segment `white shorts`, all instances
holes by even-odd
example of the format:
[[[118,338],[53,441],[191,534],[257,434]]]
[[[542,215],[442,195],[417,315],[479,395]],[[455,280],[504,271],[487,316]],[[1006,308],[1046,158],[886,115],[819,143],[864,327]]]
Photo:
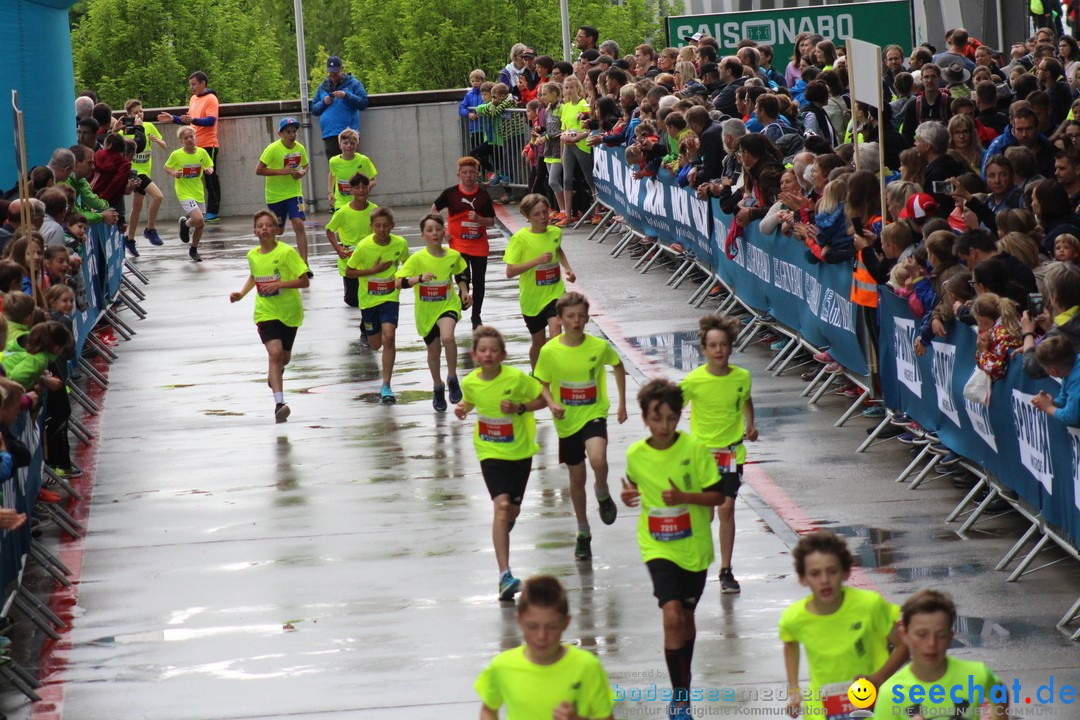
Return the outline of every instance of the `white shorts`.
[[[187,200],[181,200],[180,205],[184,216],[187,217],[192,211],[196,210],[205,213],[202,203],[189,199]]]

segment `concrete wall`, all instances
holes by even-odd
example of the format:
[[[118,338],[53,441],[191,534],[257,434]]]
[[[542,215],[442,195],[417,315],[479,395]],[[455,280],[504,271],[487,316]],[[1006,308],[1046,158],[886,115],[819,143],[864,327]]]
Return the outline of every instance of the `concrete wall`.
[[[382,206],[430,204],[443,189],[456,182],[456,162],[460,154],[459,121],[456,102],[437,103],[368,108],[361,115],[361,151],[372,159],[378,171],[378,184],[371,200]],[[278,121],[288,113],[241,115],[220,118],[219,139],[222,148],[219,162],[222,185],[222,216],[250,215],[264,207],[264,178],[254,175],[262,150],[275,139]],[[315,187],[318,212],[328,211],[326,198],[328,167],[317,119],[313,118],[313,147],[308,148]],[[169,153],[155,149],[153,178],[165,195],[159,225],[167,230],[180,214],[172,179],[161,169]],[[156,122],[171,151],[180,146],[175,134],[177,126]],[[145,210],[140,225],[145,228]],[[157,115],[148,111],[147,118]]]

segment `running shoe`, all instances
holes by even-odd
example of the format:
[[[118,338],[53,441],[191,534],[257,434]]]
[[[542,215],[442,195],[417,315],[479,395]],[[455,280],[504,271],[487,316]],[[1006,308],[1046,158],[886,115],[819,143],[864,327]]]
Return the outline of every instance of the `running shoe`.
[[[187,217],[183,217],[179,219],[179,232],[180,238],[183,243],[190,243],[190,231],[187,224]]]
[[[558,220],[551,224],[557,227],[564,228],[572,224],[573,224],[574,220],[568,214],[563,214]]]
[[[136,241],[125,234],[122,238],[124,246],[128,254],[134,257],[140,257],[140,253],[137,247]]]
[[[503,176],[492,173],[489,177],[490,179],[489,186],[494,188],[500,186],[503,182]]]
[[[380,402],[384,404],[392,404],[396,403],[396,396],[389,385],[383,385],[380,391]]]
[[[205,214],[204,219],[207,224],[216,224],[220,222],[220,216],[216,213],[209,213],[209,212]]]
[[[39,492],[37,499],[40,502],[50,504],[56,504],[61,501],[62,497],[59,493],[42,488]]]
[[[884,417],[886,413],[885,408],[880,404],[878,405],[873,405],[867,408],[862,411],[862,416],[868,418],[875,419],[879,419]]]
[[[949,467],[954,466],[960,462],[963,458],[963,457],[957,453],[951,451],[939,461],[938,465]]]
[[[786,348],[788,344],[788,339],[780,339],[775,341],[770,344],[770,350],[776,352],[780,351]]]
[[[618,513],[617,506],[610,496],[606,498],[599,500],[599,507],[601,520],[606,525],[610,525],[614,523]]]
[[[907,415],[903,413],[900,413],[893,416],[890,421],[892,425],[901,426],[906,426],[912,422],[912,419]]]
[[[283,403],[277,403],[275,407],[275,419],[276,423],[285,423],[291,413],[291,410],[287,404]]]
[[[823,364],[827,364],[835,361],[828,351],[822,351],[813,355],[813,359],[817,362]]]
[[[449,402],[456,405],[458,403],[462,400],[462,392],[457,376],[447,376],[447,387],[449,394]]]
[[[195,262],[202,262],[202,259],[198,252],[196,247],[193,246],[189,248],[189,257]]]
[[[446,390],[444,386],[439,386],[434,388],[433,393],[433,400],[432,402],[434,410],[441,413],[446,411],[448,406],[446,399]]]
[[[509,602],[513,601],[514,595],[520,591],[521,585],[521,581],[511,575],[509,570],[501,574],[499,585],[499,600],[502,602]]]
[[[155,228],[148,228],[144,230],[143,236],[154,246],[160,246],[164,244],[163,240],[160,236]]]
[[[740,585],[733,575],[732,568],[722,568],[719,575],[722,594],[737,594],[741,592]]]
[[[820,368],[815,368],[804,372],[800,375],[800,379],[806,382],[813,380],[817,376],[820,371]]]
[[[911,446],[921,446],[929,444],[932,441],[927,438],[917,436],[912,433],[902,433],[897,436],[897,440],[903,444]]]
[[[825,366],[826,372],[832,374],[839,374],[843,372],[842,366],[838,363],[834,361],[829,363]]]
[[[591,544],[591,535],[579,532],[576,539],[575,550],[574,555],[576,560],[583,561],[587,561],[592,559]]]
[[[492,184],[493,180],[495,180],[497,176],[494,172],[488,172],[481,182],[481,184],[488,185]]]
[[[590,221],[592,225],[598,225],[603,222],[604,217],[606,216],[606,212],[596,212],[593,216]]]
[[[720,284],[715,284],[710,290],[707,296],[707,298],[713,300],[717,299],[724,294],[724,287]]]

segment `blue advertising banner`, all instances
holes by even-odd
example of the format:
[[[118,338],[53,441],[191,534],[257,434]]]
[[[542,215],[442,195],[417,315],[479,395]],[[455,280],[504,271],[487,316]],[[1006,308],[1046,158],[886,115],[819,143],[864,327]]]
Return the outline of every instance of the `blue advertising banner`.
[[[881,381],[886,406],[905,412],[925,428],[936,432],[944,445],[993,472],[1004,483],[1074,544],[1080,543],[1080,497],[1076,491],[1080,480],[1080,432],[1033,408],[1030,400],[1042,390],[1056,397],[1061,385],[1050,379],[1034,380],[1025,375],[1020,360],[1011,361],[1006,377],[993,383],[989,407],[965,399],[962,390],[975,368],[976,336],[974,328],[955,322],[944,338],[935,338],[927,352],[919,358],[912,348],[920,321],[911,314],[906,302],[883,287],[881,291],[880,335]]]
[[[829,264],[809,262],[805,247],[799,242],[781,234],[763,235],[757,222],[743,230],[734,259],[728,259],[723,249],[733,217],[722,212],[716,199],[712,200],[714,267],[721,278],[749,306],[760,312],[767,312],[787,327],[799,332],[806,341],[817,347],[828,347],[833,358],[852,373],[869,376],[869,367],[860,337],[859,307],[850,301],[852,270],[850,263]]]
[[[598,200],[607,207],[613,209],[617,215],[625,215],[626,202],[625,183],[629,172],[622,155],[624,147],[612,148],[601,145],[593,149],[593,177]]]

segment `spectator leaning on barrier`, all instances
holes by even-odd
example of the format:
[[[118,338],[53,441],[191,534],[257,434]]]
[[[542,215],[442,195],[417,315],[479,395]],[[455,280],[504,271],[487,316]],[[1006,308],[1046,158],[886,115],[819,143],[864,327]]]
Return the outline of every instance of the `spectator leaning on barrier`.
[[[369,103],[367,92],[362,82],[352,75],[343,71],[343,60],[338,56],[329,56],[327,63],[327,77],[319,86],[310,103],[310,111],[319,118],[325,152],[328,159],[341,153],[337,138],[341,131],[349,127],[360,132],[360,112],[367,108]]]
[[[75,209],[85,216],[88,223],[92,225],[103,222],[110,225],[116,224],[118,217],[117,212],[108,206],[108,202],[98,197],[92,190],[88,179],[94,175],[94,152],[83,145],[77,145],[69,148],[75,160],[75,165],[73,171],[65,181],[75,190],[76,196]]]
[[[1053,263],[1046,273],[1046,305],[1042,314],[1033,318],[1027,309],[1022,315],[1020,323],[1022,335],[1025,373],[1032,378],[1043,378],[1047,375],[1036,360],[1034,353],[1037,344],[1036,335],[1045,333],[1043,340],[1057,336],[1067,339],[1076,353],[1080,353],[1080,268],[1072,263]]]
[[[1044,391],[1040,391],[1031,401],[1036,408],[1070,426],[1080,427],[1080,363],[1076,352],[1064,337],[1052,337],[1042,342],[1035,351],[1035,357],[1044,371],[1050,376],[1062,380],[1062,387],[1058,397],[1052,398]]]

